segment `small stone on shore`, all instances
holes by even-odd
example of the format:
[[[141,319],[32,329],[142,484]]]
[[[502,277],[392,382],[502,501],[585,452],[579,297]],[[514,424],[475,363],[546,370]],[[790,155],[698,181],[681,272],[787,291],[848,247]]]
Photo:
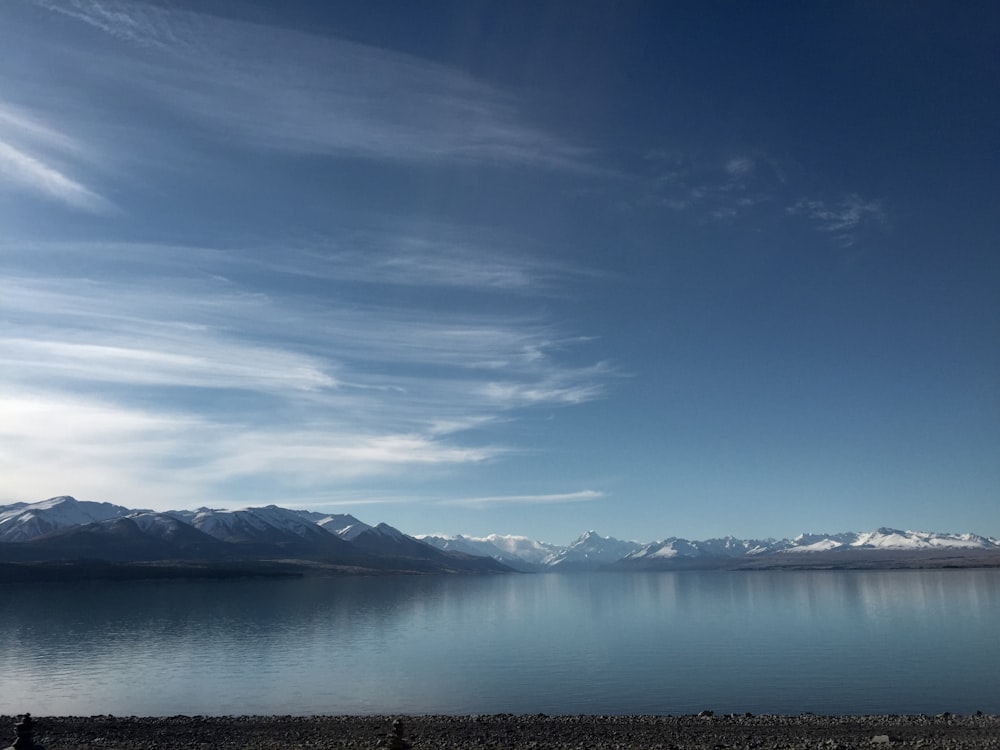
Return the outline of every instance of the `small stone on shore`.
[[[53,750],[208,750],[285,750],[292,748],[313,750],[350,748],[378,750],[405,731],[405,740],[415,750],[467,750],[490,748],[548,750],[726,750],[732,748],[821,748],[847,750],[877,746],[921,748],[925,750],[1000,750],[1000,716],[981,715],[965,716],[792,716],[732,714],[724,716],[560,716],[503,714],[468,716],[249,716],[219,717],[195,716],[155,717],[35,717],[35,741]],[[11,726],[15,717],[0,717],[0,726]],[[393,721],[403,719],[394,731]]]

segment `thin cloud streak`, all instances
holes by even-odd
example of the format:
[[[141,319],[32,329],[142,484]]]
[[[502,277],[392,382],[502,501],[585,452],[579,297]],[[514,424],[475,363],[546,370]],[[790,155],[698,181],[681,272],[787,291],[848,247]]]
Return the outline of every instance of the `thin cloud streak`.
[[[158,247],[115,245],[102,256],[100,246],[42,246],[10,253],[11,265],[25,274],[0,279],[0,345],[8,355],[0,374],[0,387],[32,406],[30,417],[22,408],[0,434],[0,454],[14,457],[2,467],[12,486],[26,487],[52,463],[62,466],[80,495],[114,498],[130,492],[168,508],[182,502],[250,502],[252,498],[319,496],[376,477],[442,475],[501,459],[514,452],[500,441],[484,441],[483,432],[513,418],[514,409],[568,405],[600,397],[613,369],[607,365],[570,366],[564,358],[590,339],[565,336],[543,319],[526,315],[486,314],[471,308],[447,309],[341,301],[324,285],[313,292],[281,292],[251,259],[241,264],[234,253],[206,253],[198,269],[172,256],[160,273],[149,273],[141,258],[162,256]],[[36,263],[49,252],[54,266],[72,269],[74,252],[87,255],[81,269],[114,265],[117,275],[105,278],[32,276],[24,256]],[[75,428],[59,430],[59,414]],[[82,441],[89,449],[73,454]]]
[[[605,381],[616,374],[610,364],[602,362],[585,368],[565,369],[533,383],[491,382],[483,386],[481,392],[490,401],[501,405],[505,408],[515,408],[549,403],[571,405],[584,403],[600,398],[605,393]]]
[[[202,471],[207,479],[215,482],[240,477],[286,475],[293,481],[297,477],[307,476],[311,482],[379,475],[405,468],[411,472],[423,465],[479,463],[497,457],[503,450],[498,448],[462,447],[415,434],[389,434],[367,435],[352,431],[333,433],[334,427],[314,423],[309,430],[266,429],[224,436],[219,457],[206,463]]]
[[[0,402],[4,419],[0,427],[0,473],[6,478],[4,492],[13,497],[38,485],[38,477],[49,476],[48,466],[60,466],[58,476],[74,483],[73,493],[89,497],[142,499],[143,505],[169,508],[194,501],[203,504],[207,494],[216,502],[256,497],[266,501],[269,491],[315,494],[325,489],[365,478],[418,474],[422,468],[449,467],[480,463],[502,456],[500,447],[462,447],[443,440],[410,434],[361,434],[350,426],[316,422],[301,428],[218,422],[202,415],[184,415],[175,410],[127,407],[108,400],[80,397],[64,393],[7,389]],[[53,484],[49,491],[58,495],[61,489]]]
[[[7,139],[25,140],[36,145],[81,157],[86,156],[86,150],[78,141],[66,134],[44,124],[21,108],[16,107],[4,101],[0,101],[0,130]]]
[[[412,56],[331,37],[131,3],[77,2],[68,10],[45,2],[42,6],[75,18],[120,40],[118,55],[106,55],[102,64],[126,86],[152,96],[175,111],[215,129],[217,136],[237,137],[252,148],[308,154],[324,154],[383,160],[513,165],[588,171],[588,152],[521,123],[514,98],[459,71]],[[129,54],[128,45],[134,45],[143,54]]]
[[[6,182],[11,188],[61,203],[75,209],[98,214],[111,214],[117,212],[116,207],[103,196],[66,173],[64,168],[55,166],[55,162],[68,160],[92,164],[95,156],[77,140],[67,134],[47,125],[31,112],[0,100],[0,183]],[[52,154],[60,155],[61,159],[52,159]]]
[[[163,32],[162,28],[152,22],[157,10],[137,3],[122,5],[114,2],[90,0],[61,0],[55,3],[48,0],[34,0],[38,6],[83,22],[92,27],[118,38],[145,46],[157,42],[157,37]]]
[[[51,393],[21,390],[6,383],[0,398],[0,470],[7,499],[36,497],[41,485],[50,495],[69,494],[98,498],[142,498],[144,506],[160,502],[165,509],[171,500],[194,500],[206,490],[189,483],[180,468],[193,459],[202,445],[198,437],[205,430],[205,421],[198,418],[134,408],[124,408],[109,402],[80,398],[69,393]]]
[[[116,209],[108,200],[38,158],[24,152],[5,142],[0,139],[0,182],[4,182],[14,188],[24,190],[51,200],[55,200],[73,208],[99,214],[113,213]]]
[[[532,254],[529,242],[518,238],[498,238],[472,227],[442,227],[421,233],[345,229],[341,232],[304,241],[249,242],[242,246],[185,245],[149,242],[82,242],[0,244],[0,252],[25,265],[40,254],[58,260],[60,268],[91,267],[96,263],[113,264],[118,274],[147,278],[152,268],[161,276],[191,277],[192,269],[199,269],[204,277],[218,280],[264,273],[343,283],[465,290],[487,293],[561,297],[567,280],[602,278],[607,275],[587,267],[543,259]]]
[[[468,238],[438,238],[433,236],[379,235],[369,233],[344,239],[332,238],[301,249],[289,248],[278,259],[270,258],[261,264],[277,272],[314,278],[388,285],[468,289],[490,292],[554,295],[561,281],[570,276],[593,276],[592,271],[544,261],[514,252],[496,243],[473,235]]]
[[[175,282],[167,289],[137,286],[128,280],[119,283],[71,279],[38,281],[22,278],[0,283],[4,293],[0,308],[38,330],[37,340],[52,338],[51,329],[69,328],[88,344],[125,349],[160,349],[167,353],[190,349],[210,353],[238,345],[235,331],[246,331],[264,341],[279,339],[290,330],[299,332],[298,339],[281,345],[335,353],[335,362],[389,362],[453,368],[471,378],[474,373],[499,369],[543,379],[557,374],[563,387],[575,371],[587,378],[604,372],[566,369],[555,362],[552,354],[566,347],[567,342],[545,323],[525,316],[441,313],[426,310],[380,306],[338,305],[332,301],[244,292],[226,285]],[[246,352],[238,349],[224,356],[234,362],[244,357]],[[163,320],[161,311],[170,310],[170,317]]]
[[[321,364],[310,358],[272,348],[243,346],[230,342],[188,341],[174,348],[155,348],[132,345],[83,344],[69,341],[0,337],[0,346],[6,353],[8,365],[33,378],[42,377],[134,385],[160,385],[208,388],[237,388],[282,392],[286,389],[310,390],[336,387],[337,381],[324,372]]]

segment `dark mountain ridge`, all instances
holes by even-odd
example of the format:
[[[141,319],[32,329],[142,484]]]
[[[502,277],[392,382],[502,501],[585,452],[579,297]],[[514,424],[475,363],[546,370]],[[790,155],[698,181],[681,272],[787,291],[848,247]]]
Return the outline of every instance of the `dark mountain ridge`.
[[[415,538],[383,522],[372,526],[349,515],[312,513],[272,505],[232,510],[204,508],[166,512],[138,511],[106,503],[90,503],[63,496],[39,502],[0,506],[0,563],[35,564],[85,560],[119,564],[158,565],[161,574],[167,563],[181,563],[182,571],[218,569],[225,564],[235,571],[264,570],[275,573],[274,564],[284,565],[279,574],[292,572],[389,573],[450,573],[634,571],[730,569],[735,570],[790,569],[954,567],[1000,567],[1000,541],[981,535],[907,531],[885,527],[869,532],[800,535],[792,539],[741,539],[729,537],[696,541],[673,537],[645,544],[604,537],[591,530],[565,547],[513,536]]]
[[[198,563],[175,568],[180,576],[222,564],[238,564],[230,569],[248,574],[260,568],[256,563],[283,561],[282,574],[288,574],[293,562],[298,572],[385,573],[486,573],[513,572],[495,560],[442,551],[381,523],[370,539],[363,532],[360,544],[343,538],[317,523],[308,513],[271,506],[233,511],[204,509],[163,513],[130,510],[121,506],[81,502],[67,495],[33,504],[22,503],[0,507],[0,563],[47,564],[86,561],[91,567],[95,563]],[[83,522],[96,516],[102,520]]]

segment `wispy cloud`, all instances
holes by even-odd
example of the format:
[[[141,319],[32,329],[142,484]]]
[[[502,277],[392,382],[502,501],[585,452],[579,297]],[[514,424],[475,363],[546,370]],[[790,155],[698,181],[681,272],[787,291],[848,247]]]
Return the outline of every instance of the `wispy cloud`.
[[[188,331],[188,336],[156,341],[137,337],[126,343],[81,343],[59,339],[57,333],[51,338],[0,337],[0,343],[9,366],[34,378],[55,378],[150,386],[158,385],[209,388],[231,388],[282,392],[286,389],[311,389],[335,387],[336,382],[316,359],[272,347],[246,345]],[[106,341],[118,338],[108,333],[91,334],[96,340]]]
[[[862,228],[887,225],[887,215],[881,201],[852,193],[839,199],[798,197],[807,191],[804,180],[791,169],[786,169],[778,160],[764,154],[742,155],[711,159],[699,158],[677,152],[656,152],[646,156],[646,164],[649,174],[644,180],[643,196],[639,201],[642,205],[664,208],[702,223],[732,224],[739,222],[760,225],[799,216],[809,220],[818,231],[831,235],[837,243],[846,247],[856,243]]]
[[[290,243],[279,253],[268,251],[260,254],[255,262],[272,271],[294,275],[339,281],[437,288],[460,288],[489,292],[557,295],[567,278],[593,278],[600,275],[595,270],[548,260],[530,247],[530,242],[522,238],[504,237],[473,228],[423,225],[418,232],[405,228],[347,230],[335,236],[316,237],[307,242]],[[244,249],[239,261],[245,264],[247,253]],[[392,221],[388,219],[384,222],[391,227]]]
[[[296,477],[308,477],[309,483],[325,482],[365,476],[380,475],[402,468],[412,471],[423,465],[478,463],[498,456],[503,450],[495,448],[460,446],[414,434],[393,433],[366,435],[351,431],[287,430],[262,429],[227,436],[215,459],[205,463],[202,472],[207,480],[215,482],[236,477],[246,477],[283,475],[294,482]]]
[[[802,216],[812,221],[820,231],[831,233],[842,245],[847,246],[855,244],[857,237],[857,230],[865,225],[885,226],[887,220],[886,215],[879,201],[865,199],[855,193],[835,202],[801,199],[786,209],[788,214]]]
[[[422,467],[455,467],[489,460],[502,454],[501,448],[467,447],[405,433],[362,434],[343,425],[314,423],[298,429],[250,422],[217,421],[206,415],[183,415],[174,410],[131,407],[109,400],[40,390],[7,389],[0,399],[0,472],[4,477],[4,495],[13,498],[35,497],[43,484],[52,495],[71,491],[83,497],[113,498],[161,508],[219,502],[243,504],[310,494],[364,478],[393,476],[405,471],[410,477]]]
[[[435,384],[447,383],[453,398],[472,399],[491,409],[543,403],[576,403],[601,395],[595,383],[610,376],[607,364],[580,368],[560,365],[557,353],[569,344],[543,322],[511,315],[463,314],[381,306],[339,305],[312,299],[241,291],[230,284],[174,283],[163,289],[154,282],[136,288],[134,282],[9,278],[0,282],[0,308],[16,326],[5,338],[13,378],[63,377],[118,383],[248,389],[269,392],[328,390],[341,385],[371,391],[370,397],[388,398],[393,391],[413,399],[423,395],[437,398]],[[413,367],[433,367],[437,374],[428,380],[416,377]],[[501,389],[494,386],[495,373],[502,370],[506,378],[519,378]]]
[[[94,213],[105,214],[114,212],[114,206],[105,198],[41,159],[23,151],[0,139],[0,183],[9,187],[62,203],[70,207]],[[4,135],[0,129],[0,138]]]
[[[0,100],[0,185],[58,202],[75,209],[101,214],[112,214],[117,210],[112,203],[97,192],[69,174],[63,162],[92,167],[94,160],[91,150],[72,136],[47,124],[24,108]]]
[[[479,508],[501,505],[517,504],[522,505],[543,505],[573,503],[594,501],[602,498],[606,495],[602,492],[591,490],[583,490],[569,493],[494,496],[465,498],[439,501],[440,505],[465,506]]]
[[[490,167],[592,173],[589,151],[532,124],[515,95],[459,70],[395,51],[325,35],[177,10],[172,6],[103,0],[39,1],[13,20],[34,33],[18,36],[19,71],[0,70],[0,187],[90,213],[115,214],[117,238],[144,234],[148,242],[16,242],[4,246],[5,276],[0,281],[0,409],[0,469],[8,492],[18,493],[54,465],[74,486],[50,488],[100,498],[143,497],[145,506],[318,497],[355,488],[366,478],[440,476],[506,457],[502,427],[528,409],[565,407],[602,397],[615,368],[580,356],[594,342],[555,323],[548,306],[567,304],[566,287],[594,272],[549,259],[528,241],[492,230],[450,226],[439,216],[385,216],[381,201],[354,228],[325,217],[290,241],[268,216],[243,216],[235,227],[210,209],[187,217],[204,246],[159,241],[170,214],[149,198],[160,191],[169,203],[192,178],[228,179],[232,171],[208,171],[232,155],[261,157],[293,169],[318,157],[395,163],[393,168]],[[278,240],[261,239],[215,244],[206,238],[239,231],[245,222],[273,228]],[[247,194],[262,200],[273,187],[247,167]],[[112,193],[107,186],[111,177],[124,181]],[[107,196],[120,196],[121,211]]]
[[[748,214],[759,205],[771,203],[777,199],[785,176],[773,160],[763,155],[737,155],[726,158],[704,159],[677,152],[656,152],[647,155],[645,162],[648,170],[650,188],[645,201],[678,212],[693,214],[701,220],[726,222]]]
[[[134,3],[76,0],[68,5],[44,2],[40,5],[76,19],[119,40],[117,48],[100,55],[104,73],[116,77],[125,88],[143,94],[231,142],[234,136],[250,148],[392,160],[524,165],[576,170],[587,169],[587,151],[524,123],[514,97],[457,70],[402,53],[332,37]],[[92,44],[85,52],[93,56]]]
[[[205,280],[212,276],[221,281],[256,274],[341,283],[411,287],[440,290],[465,290],[502,296],[509,294],[561,297],[569,281],[602,279],[606,274],[591,268],[547,259],[522,237],[501,237],[475,228],[437,226],[416,231],[403,228],[392,230],[392,219],[387,217],[379,230],[343,227],[305,239],[250,240],[246,243],[223,246],[173,244],[152,242],[91,242],[37,243],[25,240],[0,246],[7,257],[17,256],[24,266],[36,252],[57,260],[62,269],[88,269],[95,261],[113,266],[118,276],[148,277],[151,271],[164,278],[191,276],[192,269],[200,269]]]
[[[730,159],[725,165],[726,172],[733,176],[740,177],[746,176],[752,174],[756,167],[756,163],[754,159],[744,156]]]
[[[19,137],[37,145],[78,156],[84,156],[87,150],[76,140],[67,134],[45,124],[39,121],[21,108],[16,107],[6,102],[0,101],[0,129],[7,138]]]
[[[604,395],[607,381],[613,374],[613,368],[607,363],[602,362],[588,367],[564,370],[534,382],[493,381],[484,385],[480,391],[486,398],[504,408],[511,408],[549,404],[578,404],[594,400]]]
[[[104,0],[60,0],[56,2],[49,0],[35,0],[36,4],[51,11],[62,14],[83,22],[92,27],[118,38],[142,45],[157,43],[160,36],[166,32],[164,25],[155,21],[163,16],[158,9],[137,3],[125,4]]]
[[[243,265],[228,251],[205,252],[201,264],[164,265],[157,274],[140,261],[133,268],[122,258],[163,255],[159,246],[86,245],[87,268],[115,267],[116,275],[106,278],[38,275],[32,268],[58,266],[71,273],[79,247],[41,243],[7,253],[13,273],[0,281],[0,346],[6,354],[0,373],[0,387],[7,397],[0,449],[10,486],[28,486],[52,464],[90,497],[116,497],[133,490],[148,498],[150,485],[182,502],[250,502],[249,498],[317,496],[365,479],[457,470],[504,458],[512,449],[484,434],[525,408],[568,406],[601,397],[614,369],[606,364],[574,366],[564,361],[569,352],[591,345],[590,339],[565,335],[544,318],[522,313],[487,313],[462,303],[464,292],[446,306],[409,304],[338,298],[325,283],[313,291],[273,284],[273,275],[250,258]],[[88,449],[73,454],[81,440]],[[513,293],[502,285],[496,294]]]
[[[211,442],[200,439],[207,426],[200,418],[163,411],[127,408],[112,402],[78,397],[69,392],[49,393],[35,389],[25,390],[5,381],[0,401],[0,472],[4,477],[3,495],[9,499],[38,498],[41,492],[57,495],[72,492],[88,498],[142,497],[143,504],[166,503],[171,495],[181,501],[194,501],[198,496],[198,489],[185,481],[183,469],[202,447],[211,447]]]

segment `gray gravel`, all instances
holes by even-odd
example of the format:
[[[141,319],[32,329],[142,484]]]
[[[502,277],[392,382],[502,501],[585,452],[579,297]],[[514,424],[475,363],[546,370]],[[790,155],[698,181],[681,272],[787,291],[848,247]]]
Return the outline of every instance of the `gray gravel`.
[[[402,717],[405,735],[415,750],[424,748],[479,749],[486,748],[565,749],[684,748],[716,750],[727,748],[821,748],[826,750],[896,748],[1000,748],[1000,715],[942,716],[771,716],[553,716],[535,715],[423,716]],[[180,748],[239,748],[249,750],[276,750],[280,748],[387,748],[393,716],[248,717],[185,717],[153,718],[98,716],[94,717],[35,717],[35,742],[51,750],[176,750]],[[0,731],[8,726],[12,741],[14,716],[0,716]],[[0,746],[8,736],[0,733]]]

